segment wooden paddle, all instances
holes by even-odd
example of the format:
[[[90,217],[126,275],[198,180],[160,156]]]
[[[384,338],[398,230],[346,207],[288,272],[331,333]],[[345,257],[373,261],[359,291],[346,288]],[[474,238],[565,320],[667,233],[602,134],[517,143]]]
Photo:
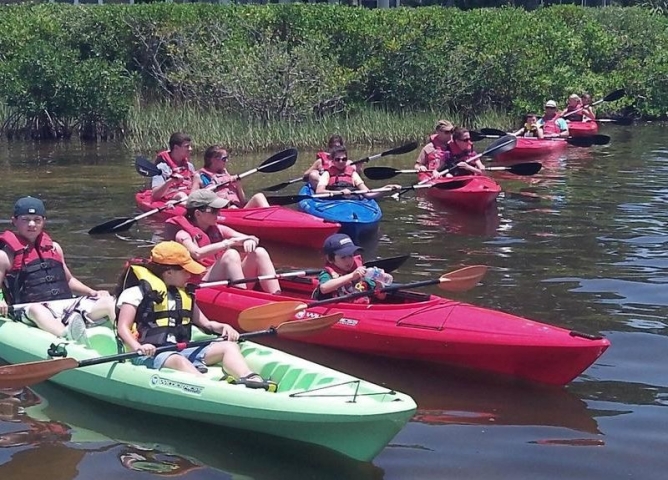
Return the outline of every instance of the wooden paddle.
[[[587,107],[592,107],[604,102],[608,102],[615,101],[620,99],[626,95],[625,89],[621,88],[610,93],[603,98],[594,102]],[[569,116],[582,111],[585,107],[583,106],[571,112],[568,112],[561,117],[565,118]]]
[[[394,284],[375,291],[363,291],[337,297],[305,303],[299,301],[274,303],[275,307],[273,313],[266,309],[259,310],[265,305],[249,308],[239,313],[238,322],[241,329],[248,331],[259,329],[277,319],[291,320],[299,312],[315,307],[344,302],[367,296],[371,296],[378,292],[386,293],[432,285],[438,285],[441,290],[460,292],[472,289],[482,278],[487,270],[487,266],[476,265],[476,266],[465,267],[443,275],[437,279],[428,280],[404,284]]]
[[[382,153],[369,156],[362,159],[351,162],[351,165],[357,165],[371,161],[384,156],[404,154],[415,150],[418,146],[417,142],[413,142],[382,152]],[[262,191],[278,191],[292,184],[302,181],[307,181],[307,177],[298,177],[275,185],[273,185],[262,189]]]
[[[413,169],[397,169],[390,167],[368,167],[363,172],[369,179],[378,180],[382,180],[389,179],[401,174],[417,174],[417,171]],[[542,168],[542,164],[538,162],[526,162],[524,163],[519,163],[511,166],[487,167],[485,171],[508,171],[514,174],[524,176],[530,176],[539,172]]]
[[[186,198],[182,200],[166,202],[163,206],[154,209],[131,218],[119,218],[108,221],[94,227],[87,232],[91,235],[114,233],[128,230],[139,220],[186,202]],[[237,178],[240,179],[257,172],[268,173],[278,172],[286,169],[295,164],[298,153],[296,149],[288,149],[277,153],[268,158],[257,167],[237,175]],[[227,182],[207,188],[209,188],[215,192],[232,182]]]
[[[221,286],[230,286],[267,280],[282,279],[287,278],[300,277],[319,274],[322,270],[322,268],[318,269],[310,269],[277,273],[273,275],[268,275],[252,277],[235,280],[225,280],[201,283],[199,284],[188,284],[187,289],[190,293],[199,288],[205,288]],[[365,262],[364,265],[367,268],[375,267],[380,268],[389,273],[400,267],[411,255],[403,255],[399,256],[378,259]],[[17,309],[19,306],[15,306]]]
[[[570,137],[566,138],[560,137],[546,137],[542,139],[539,139],[535,137],[522,137],[533,141],[536,140],[564,141],[571,145],[579,147],[590,147],[593,145],[606,145],[610,143],[610,136],[597,134],[593,135],[580,137]],[[479,133],[486,138],[497,138],[508,134],[504,131],[492,128],[482,128]]]
[[[288,205],[300,202],[300,201],[314,198],[335,199],[345,194],[341,191],[333,191],[325,193],[310,195],[266,196],[269,203],[273,205]],[[457,189],[461,188],[470,182],[470,179],[453,179],[452,181],[433,184],[418,184],[399,188],[395,190],[400,192],[400,195],[406,191],[427,188],[435,188],[443,190]],[[394,190],[386,187],[375,188],[367,191],[352,191],[350,195],[363,195],[364,193],[385,192],[390,192]]]
[[[46,380],[61,372],[78,368],[131,359],[141,356],[137,351],[88,359],[80,361],[70,357],[4,366],[0,367],[0,388],[15,388],[32,385]],[[326,329],[339,321],[342,317],[343,313],[335,313],[331,315],[295,321],[271,322],[268,318],[276,308],[277,303],[271,303],[252,308],[261,317],[255,322],[267,325],[263,330],[240,334],[239,341],[266,335],[296,336],[312,334]],[[167,345],[156,348],[156,355],[163,352],[174,351],[181,351],[187,348],[205,346],[218,340],[218,338]],[[252,319],[252,314],[245,317]]]

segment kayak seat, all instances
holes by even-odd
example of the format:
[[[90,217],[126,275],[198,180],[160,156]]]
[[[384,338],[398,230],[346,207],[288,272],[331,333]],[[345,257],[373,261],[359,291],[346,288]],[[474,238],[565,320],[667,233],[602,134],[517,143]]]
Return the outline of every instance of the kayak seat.
[[[118,346],[115,334],[111,329],[105,326],[97,326],[86,329],[88,330],[86,331],[90,347],[96,351],[101,355],[113,355],[118,353]]]

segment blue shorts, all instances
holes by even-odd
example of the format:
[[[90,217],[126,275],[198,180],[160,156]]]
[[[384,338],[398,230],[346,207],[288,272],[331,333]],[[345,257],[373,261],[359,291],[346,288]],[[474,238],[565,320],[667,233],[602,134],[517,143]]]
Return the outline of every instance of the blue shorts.
[[[136,365],[144,366],[150,369],[161,369],[168,358],[172,355],[180,355],[188,359],[195,367],[200,366],[204,366],[203,360],[206,355],[207,349],[209,345],[187,348],[181,351],[170,351],[160,353],[154,357],[142,356],[132,359],[132,363]]]

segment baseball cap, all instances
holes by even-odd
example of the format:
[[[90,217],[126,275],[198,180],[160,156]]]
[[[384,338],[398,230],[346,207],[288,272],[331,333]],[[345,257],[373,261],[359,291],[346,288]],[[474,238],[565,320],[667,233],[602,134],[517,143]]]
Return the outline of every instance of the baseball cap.
[[[198,275],[203,273],[207,270],[204,266],[192,259],[187,249],[179,243],[172,241],[165,241],[157,244],[151,251],[150,261],[159,265],[172,266],[180,266],[191,274]]]
[[[14,212],[13,216],[16,217],[23,215],[29,214],[34,215],[46,216],[46,212],[44,204],[40,199],[29,196],[20,198],[15,204],[14,207]]]
[[[229,200],[218,197],[215,192],[205,189],[199,189],[191,193],[186,200],[186,208],[189,209],[205,207],[218,208],[224,208],[229,204]]]
[[[363,250],[362,248],[354,244],[352,240],[348,235],[342,234],[333,234],[326,239],[324,243],[323,250],[325,254],[330,255],[332,254],[342,256],[354,255],[354,254]]]
[[[548,108],[557,108],[557,105],[555,101],[553,100],[549,100],[545,103],[545,107]]]

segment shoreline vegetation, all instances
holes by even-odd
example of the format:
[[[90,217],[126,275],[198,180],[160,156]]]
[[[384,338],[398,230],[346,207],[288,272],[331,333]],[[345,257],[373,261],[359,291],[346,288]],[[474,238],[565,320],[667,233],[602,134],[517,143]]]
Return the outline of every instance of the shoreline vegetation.
[[[554,99],[563,107],[569,94],[589,92],[595,100],[618,88],[626,88],[626,98],[598,106],[598,116],[622,116],[645,120],[662,120],[668,117],[668,57],[660,46],[668,44],[668,17],[647,8],[555,6],[528,11],[510,7],[463,10],[439,7],[372,9],[320,4],[228,5],[161,3],[141,5],[20,4],[0,7],[0,130],[8,139],[54,139],[78,137],[84,140],[122,139],[133,151],[160,150],[173,131],[187,131],[201,144],[221,143],[237,151],[266,150],[289,146],[315,148],[326,143],[329,134],[340,133],[350,145],[396,144],[412,140],[424,141],[440,117],[468,127],[517,128],[521,115],[530,111],[540,113],[545,100]]]

